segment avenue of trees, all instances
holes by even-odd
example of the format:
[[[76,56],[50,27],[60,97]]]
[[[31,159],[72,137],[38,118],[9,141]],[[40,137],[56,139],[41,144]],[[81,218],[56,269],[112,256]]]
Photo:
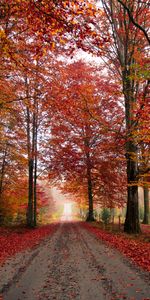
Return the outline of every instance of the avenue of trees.
[[[0,3],[0,153],[0,224],[4,223],[6,218],[16,218],[23,214],[27,225],[34,228],[37,224],[37,216],[44,207],[55,205],[52,197],[46,198],[40,186],[42,179],[48,181],[50,186],[54,184],[62,186],[64,192],[72,193],[79,204],[88,202],[88,221],[94,220],[94,208],[97,203],[103,208],[126,207],[126,215],[124,227],[124,231],[128,233],[140,233],[138,187],[142,187],[144,191],[144,223],[149,224],[150,153],[150,141],[149,58],[150,42],[148,32],[150,20],[150,13],[147,0],[143,1],[133,0],[80,1],[16,0],[2,1]],[[80,59],[80,53],[85,54],[89,59]]]

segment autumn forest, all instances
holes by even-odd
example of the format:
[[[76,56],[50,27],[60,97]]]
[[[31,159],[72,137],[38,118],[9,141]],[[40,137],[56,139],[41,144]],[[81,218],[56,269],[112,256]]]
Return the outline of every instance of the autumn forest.
[[[86,221],[94,221],[96,207],[109,210],[122,208],[125,212],[124,232],[129,233],[140,233],[140,221],[149,224],[150,152],[150,139],[149,60],[150,40],[148,31],[150,24],[150,12],[148,6],[148,0],[143,1],[135,0],[78,1],[46,0],[0,0],[0,157],[0,226],[11,224],[25,224],[31,229],[39,224],[40,216],[46,214],[47,206],[51,209],[55,205],[53,197],[46,195],[42,185],[46,185],[49,189],[53,186],[57,186],[62,193],[66,193],[73,197],[81,212],[86,207]],[[140,220],[139,197],[139,187],[143,190],[144,199],[143,204],[143,220]]]

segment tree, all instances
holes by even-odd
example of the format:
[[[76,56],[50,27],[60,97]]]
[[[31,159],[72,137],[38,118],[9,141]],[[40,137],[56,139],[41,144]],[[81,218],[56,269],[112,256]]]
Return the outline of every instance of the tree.
[[[149,202],[150,204],[149,195],[149,189],[150,185],[149,180],[149,144],[143,143],[141,143],[140,146],[140,153],[139,158],[140,156],[139,162],[139,166],[140,172],[139,176],[140,180],[140,183],[143,189],[144,193],[144,213],[143,224],[149,224],[150,220],[150,215]],[[146,131],[142,131],[143,133]]]
[[[141,25],[138,20],[139,19],[139,15],[141,15],[145,15],[145,19],[144,22],[142,21],[143,24],[145,22],[147,22],[148,14],[147,15],[149,3],[150,2],[146,1],[142,3],[139,1],[138,0],[137,6],[138,6],[136,10],[136,14],[134,17],[134,4],[129,5],[129,3],[127,3],[121,0],[117,0],[123,7],[127,12],[130,20],[134,25],[135,26],[143,33],[145,37],[148,42],[149,45],[150,43],[150,39],[148,35],[148,33],[144,26],[141,26]],[[143,16],[142,16],[142,20],[143,18]]]
[[[18,94],[21,93],[22,97],[25,101],[20,100],[20,112],[19,110],[20,118],[20,124],[23,131],[26,147],[28,159],[28,196],[27,219],[27,225],[30,227],[35,227],[37,222],[37,177],[38,155],[38,136],[40,125],[40,115],[43,109],[40,101],[42,93],[42,82],[39,61],[33,63],[32,58],[30,61],[30,70],[26,71],[27,70],[20,70],[18,80],[18,91],[17,89]],[[29,53],[28,54],[28,60],[29,58]]]
[[[21,177],[25,176],[26,159],[21,152],[20,143],[19,146],[16,140],[17,126],[15,111],[12,116],[11,110],[5,114],[3,109],[3,115],[2,122],[3,128],[1,125],[1,129],[0,152],[1,152],[0,159],[0,217],[1,225],[4,220],[10,203],[15,201],[12,198],[16,191],[16,187],[19,183],[21,189],[22,184],[21,183]],[[16,202],[16,206],[19,198],[19,191],[18,196]],[[20,178],[20,183],[18,182]]]
[[[122,7],[118,1],[103,1],[103,6],[109,21],[111,25],[112,33],[112,37],[114,42],[113,46],[115,49],[116,57],[119,64],[122,79],[122,83],[125,105],[126,133],[127,140],[126,143],[127,173],[128,189],[127,212],[125,223],[124,230],[129,233],[136,233],[140,232],[139,218],[138,207],[138,174],[137,145],[136,140],[134,135],[137,127],[134,121],[134,112],[133,108],[137,102],[137,96],[139,91],[139,87],[138,80],[135,80],[134,76],[136,73],[136,53],[142,53],[144,45],[144,42],[141,48],[141,36],[138,31],[133,25],[129,17],[126,9]],[[132,2],[133,6],[132,7],[136,12],[136,6],[135,2]]]
[[[51,121],[51,134],[49,152],[47,151],[45,162],[49,167],[49,179],[62,180],[69,183],[75,187],[83,186],[88,199],[89,211],[88,220],[92,221],[94,219],[93,212],[93,200],[101,197],[101,204],[105,201],[109,202],[110,207],[118,202],[119,205],[124,202],[120,192],[120,198],[116,193],[124,187],[122,185],[125,181],[124,164],[121,165],[119,158],[124,155],[118,152],[122,149],[122,145],[118,150],[118,139],[120,142],[120,122],[123,111],[120,106],[114,106],[115,101],[119,94],[119,89],[115,83],[112,83],[110,89],[106,89],[106,85],[107,79],[102,80],[98,74],[94,75],[95,69],[82,62],[78,62],[64,68],[60,67],[60,75],[58,73],[59,83],[55,76],[56,85],[56,89],[50,89],[51,106],[49,101]],[[113,159],[118,156],[118,160]]]

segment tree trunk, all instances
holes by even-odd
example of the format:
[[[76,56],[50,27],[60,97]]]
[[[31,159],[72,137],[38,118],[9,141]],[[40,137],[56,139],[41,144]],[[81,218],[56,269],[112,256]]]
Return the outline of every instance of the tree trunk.
[[[126,132],[126,148],[127,170],[127,193],[128,197],[127,202],[127,210],[125,223],[124,227],[124,231],[128,233],[139,233],[140,231],[139,217],[138,206],[138,171],[137,154],[136,139],[135,137],[138,126],[138,121],[135,127],[134,114],[134,107],[136,107],[137,97],[138,93],[139,83],[133,75],[136,75],[136,70],[134,71],[132,67],[136,63],[134,54],[136,47],[136,42],[139,43],[137,36],[137,31],[132,31],[130,27],[131,27],[131,22],[128,16],[126,11],[120,4],[115,1],[110,0],[106,1],[102,0],[103,6],[107,17],[111,25],[112,30],[112,34],[114,41],[114,45],[117,56],[117,59],[121,69],[123,90],[125,105]],[[122,13],[122,19],[120,19],[120,13]],[[110,54],[114,56],[114,52]],[[117,66],[118,69],[118,63]]]
[[[2,205],[2,199],[3,195],[2,197],[3,191],[3,185],[5,173],[6,160],[7,152],[7,145],[6,143],[6,148],[5,148],[3,157],[2,161],[2,165],[0,177],[0,225],[3,223],[4,219]]]
[[[27,226],[32,227],[33,227],[33,174],[34,162],[32,158],[30,158],[29,161],[29,169],[28,186],[28,201],[27,218]]]
[[[144,187],[144,215],[143,224],[148,224],[150,223],[150,219],[149,206],[149,191],[148,187]]]
[[[30,227],[36,227],[37,221],[37,196],[36,198],[37,190],[36,192],[37,184],[37,145],[38,123],[38,111],[37,90],[37,86],[38,80],[36,77],[35,84],[35,90],[32,110],[30,110],[30,101],[28,106],[27,107],[27,137],[28,159],[28,170],[29,174],[28,187],[28,199],[27,220],[27,225]],[[25,78],[26,90],[26,94],[28,100],[29,98],[29,84],[27,78]],[[38,62],[37,64],[37,71],[38,73]]]
[[[37,191],[36,193],[37,187],[37,159],[35,156],[34,169],[34,216],[33,220],[34,226],[35,228],[37,224]]]
[[[4,151],[4,154],[2,160],[2,164],[0,178],[0,196],[1,198],[3,188],[3,184],[5,173],[6,162],[7,150],[7,143]]]
[[[130,71],[126,68],[123,73],[123,90],[125,101],[125,109],[126,125],[127,135],[126,148],[127,170],[127,209],[125,222],[124,227],[124,231],[128,233],[139,233],[140,231],[139,215],[138,194],[138,176],[137,178],[138,173],[137,150],[137,146],[135,142],[134,134],[133,133],[134,129],[133,112],[133,105],[135,102],[132,86],[132,83],[130,79]]]
[[[88,194],[89,210],[88,215],[86,221],[95,221],[93,211],[93,198],[92,187],[91,172],[90,168],[87,167],[87,174],[88,190]]]
[[[31,139],[30,124],[31,126],[30,113],[29,106],[27,106],[26,111],[27,115],[26,119],[27,127],[27,141],[28,159],[28,204],[26,218],[26,222],[28,227],[32,227],[33,225],[33,175],[34,163],[32,155],[31,144]],[[27,99],[29,99],[28,86],[27,78],[25,78],[26,89]]]
[[[128,193],[127,206],[127,210],[125,222],[124,227],[124,231],[128,233],[140,233],[139,215],[138,200],[138,187],[136,186],[128,186]]]
[[[88,195],[88,202],[89,208],[88,215],[86,221],[92,222],[90,221],[95,221],[93,211],[93,197],[92,184],[91,167],[91,163],[89,150],[90,146],[89,148],[89,142],[87,137],[86,136],[85,143],[86,160],[87,174],[87,179]],[[86,128],[86,133],[88,132],[88,128]],[[88,137],[88,134],[87,135]]]
[[[35,126],[34,131],[35,129],[34,136],[34,217],[33,219],[34,225],[35,228],[37,224],[37,129],[38,131],[37,125],[38,127],[37,122],[37,118],[38,108],[38,104],[36,108],[35,122]]]

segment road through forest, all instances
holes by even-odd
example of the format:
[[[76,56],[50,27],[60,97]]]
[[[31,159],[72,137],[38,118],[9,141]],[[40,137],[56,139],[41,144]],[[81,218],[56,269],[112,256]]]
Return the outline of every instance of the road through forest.
[[[56,232],[52,236],[47,238],[35,249],[18,254],[14,258],[7,261],[0,271],[0,282],[1,294],[0,299],[7,300],[44,300],[48,299],[65,300],[73,299],[78,300],[101,300],[106,299],[111,300],[122,299],[139,300],[150,299],[150,289],[148,273],[140,271],[136,268],[125,258],[117,251],[107,246],[101,241],[96,238],[93,234],[84,229],[80,223],[67,222],[69,223],[62,222]]]

